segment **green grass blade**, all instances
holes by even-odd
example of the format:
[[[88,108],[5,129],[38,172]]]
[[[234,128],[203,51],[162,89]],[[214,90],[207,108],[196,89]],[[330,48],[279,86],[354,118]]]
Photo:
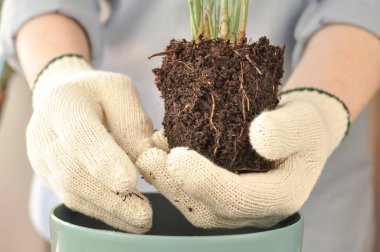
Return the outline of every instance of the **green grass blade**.
[[[241,0],[243,1],[242,10],[242,14],[240,23],[240,27],[238,37],[238,43],[241,43],[245,37],[246,32],[247,18],[248,14],[249,0]]]
[[[216,38],[215,31],[215,23],[213,19],[213,14],[215,2],[215,0],[206,0],[206,11],[208,24],[209,26],[210,36],[212,39]]]
[[[235,13],[234,18],[231,25],[231,31],[232,29],[230,41],[233,43],[235,43],[237,37],[239,26],[241,11],[241,4],[242,0],[238,0],[235,9]]]
[[[203,17],[203,1],[201,0],[194,0],[198,2],[196,5],[198,7],[195,7],[199,10],[198,17],[198,24],[197,33],[195,39],[196,43],[199,44],[201,40],[200,41],[200,36],[204,34]],[[199,3],[199,7],[198,5]]]
[[[216,36],[217,38],[220,31],[220,11],[221,7],[220,0],[216,0],[215,9],[215,26],[216,32],[215,30]]]
[[[229,26],[228,6],[228,0],[221,0],[222,16],[221,33],[220,35],[223,40],[226,40],[228,36]]]
[[[193,0],[188,0],[189,9],[190,15],[190,19],[191,29],[192,39],[194,40],[197,33],[197,27],[195,21],[193,6]]]
[[[201,21],[202,23],[201,6],[201,1],[203,0],[193,0],[193,7],[195,23],[197,31],[198,34],[199,30],[199,28]]]

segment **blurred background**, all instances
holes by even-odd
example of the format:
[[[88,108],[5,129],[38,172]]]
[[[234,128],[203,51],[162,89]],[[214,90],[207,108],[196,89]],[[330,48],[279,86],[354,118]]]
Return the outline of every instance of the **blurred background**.
[[[8,80],[7,93],[2,109],[0,120],[0,200],[1,204],[0,217],[0,252],[12,252],[31,251],[35,252],[48,251],[47,244],[34,230],[31,223],[28,212],[28,202],[31,180],[33,171],[29,164],[26,153],[25,136],[26,126],[32,112],[31,103],[31,93],[26,83],[21,77],[14,76]],[[2,99],[3,94],[0,94],[0,102]],[[0,92],[3,93],[2,87]]]

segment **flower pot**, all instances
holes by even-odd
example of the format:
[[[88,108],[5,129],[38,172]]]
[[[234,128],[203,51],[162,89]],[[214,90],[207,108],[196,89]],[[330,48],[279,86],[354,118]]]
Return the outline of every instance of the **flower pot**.
[[[52,252],[98,252],[102,251],[113,252],[168,252],[172,251],[191,252],[228,252],[232,251],[247,252],[300,252],[302,248],[303,224],[303,218],[299,213],[295,214],[274,227],[266,230],[254,228],[228,229],[204,229],[196,228],[189,223],[174,206],[169,203],[162,195],[153,193],[147,195],[153,205],[154,213],[154,220],[152,230],[143,235],[126,233],[115,230],[101,222],[69,209],[63,205],[58,206],[52,211],[50,223]]]

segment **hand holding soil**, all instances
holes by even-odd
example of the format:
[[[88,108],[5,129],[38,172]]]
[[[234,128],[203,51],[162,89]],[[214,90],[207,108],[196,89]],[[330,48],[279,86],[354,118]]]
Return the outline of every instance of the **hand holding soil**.
[[[155,133],[152,139],[157,148],[153,148],[145,152],[138,158],[137,163],[145,179],[154,186],[178,208],[193,225],[204,228],[233,228],[246,226],[271,227],[299,210],[307,199],[319,176],[327,159],[343,138],[348,129],[349,115],[343,103],[336,98],[319,90],[313,89],[296,89],[283,94],[278,108],[272,111],[262,113],[252,123],[249,129],[249,136],[251,145],[260,155],[269,160],[278,160],[279,164],[276,168],[264,173],[258,173],[234,174],[219,166],[197,152],[186,147],[177,147],[169,150],[164,134],[162,130]]]
[[[220,1],[223,15],[220,30],[220,39],[218,39],[219,10],[218,1],[206,1],[205,17],[203,22],[202,1],[189,0],[193,42],[172,40],[166,51],[155,55],[165,55],[162,66],[154,70],[156,81],[165,103],[164,129],[153,134],[152,141],[156,147],[144,152],[136,161],[142,175],[178,208],[190,222],[196,226],[206,228],[232,228],[248,226],[270,227],[298,211],[307,199],[319,176],[327,159],[343,138],[348,129],[350,118],[347,107],[336,97],[321,90],[309,88],[294,89],[283,93],[278,107],[277,91],[283,71],[283,47],[271,46],[265,37],[254,43],[247,43],[244,35],[249,1]]]

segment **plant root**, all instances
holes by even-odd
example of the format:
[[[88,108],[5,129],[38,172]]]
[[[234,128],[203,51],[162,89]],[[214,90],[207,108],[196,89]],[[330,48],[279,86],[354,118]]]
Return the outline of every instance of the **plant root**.
[[[214,130],[216,133],[216,145],[213,152],[214,154],[215,155],[218,149],[219,145],[220,133],[217,129],[213,121],[213,119],[215,112],[215,100],[213,94],[211,94],[212,102],[212,108],[209,121],[211,126]]]
[[[260,70],[252,60],[247,53],[245,56],[246,58],[252,65],[259,74],[262,75],[262,72]]]

